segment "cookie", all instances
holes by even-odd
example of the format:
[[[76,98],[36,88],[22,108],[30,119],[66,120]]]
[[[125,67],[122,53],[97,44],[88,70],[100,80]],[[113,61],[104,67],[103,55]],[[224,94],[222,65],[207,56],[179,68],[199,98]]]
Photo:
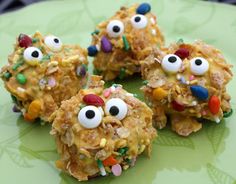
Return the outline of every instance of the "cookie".
[[[104,80],[112,80],[118,77],[122,79],[127,76],[133,75],[135,73],[140,73],[140,61],[149,55],[151,51],[153,46],[160,45],[160,46],[164,44],[164,39],[157,22],[156,16],[151,13],[151,7],[147,2],[142,4],[137,4],[130,7],[121,7],[119,11],[116,12],[116,14],[107,20],[97,25],[96,30],[92,34],[92,42],[88,49],[88,55],[94,57],[94,61],[93,62],[96,75],[97,74],[102,75]]]
[[[92,76],[88,88],[80,90],[78,94],[70,99],[63,102],[61,106],[57,111],[52,126],[51,134],[55,136],[57,144],[57,148],[61,158],[56,162],[56,166],[60,169],[68,173],[79,180],[85,180],[102,175],[105,176],[111,173],[116,176],[121,175],[122,171],[134,165],[137,158],[141,153],[145,152],[150,156],[151,148],[151,144],[156,135],[156,131],[152,126],[152,111],[148,106],[123,89],[121,85],[115,84],[109,88],[104,89],[104,83],[99,76]]]
[[[208,45],[201,41],[196,41],[191,44],[183,43],[173,43],[168,48],[164,48],[161,50],[157,49],[147,58],[142,63],[142,73],[143,77],[146,81],[146,85],[142,87],[142,89],[154,112],[154,124],[159,128],[165,128],[167,121],[167,116],[169,116],[172,128],[175,131],[180,135],[186,136],[201,129],[203,120],[205,119],[219,123],[225,115],[225,116],[231,112],[230,99],[230,95],[227,93],[226,86],[233,76],[231,69],[231,65],[228,64],[220,51],[209,45]]]
[[[38,118],[39,118],[45,121],[50,121],[50,118],[53,113],[60,105],[62,101],[68,99],[75,94],[85,85],[87,78],[87,51],[79,46],[77,45],[69,45],[63,44],[61,40],[57,37],[52,35],[43,36],[37,31],[32,37],[24,34],[20,34],[16,42],[13,53],[9,55],[7,65],[3,67],[0,75],[4,82],[6,88],[11,95],[14,103],[13,111],[17,112],[18,111],[22,112],[26,121],[33,121]]]

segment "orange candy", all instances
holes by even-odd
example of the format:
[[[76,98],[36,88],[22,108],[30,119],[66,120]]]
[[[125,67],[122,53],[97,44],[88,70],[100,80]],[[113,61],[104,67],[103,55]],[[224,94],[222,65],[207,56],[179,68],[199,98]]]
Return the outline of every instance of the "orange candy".
[[[33,122],[34,120],[34,118],[33,118],[27,113],[24,114],[24,119],[28,122]]]
[[[119,162],[112,156],[110,156],[104,160],[103,161],[103,165],[106,166],[110,166],[115,165]]]
[[[33,122],[35,118],[36,119],[39,115],[42,107],[41,101],[39,100],[35,100],[31,102],[28,108],[28,110],[24,115],[24,119],[27,121]]]
[[[156,100],[161,100],[167,97],[168,93],[167,91],[162,88],[158,87],[160,88],[155,88],[153,91],[153,98]]]
[[[220,109],[220,101],[218,97],[213,95],[209,100],[208,104],[210,112],[214,115],[218,113]]]

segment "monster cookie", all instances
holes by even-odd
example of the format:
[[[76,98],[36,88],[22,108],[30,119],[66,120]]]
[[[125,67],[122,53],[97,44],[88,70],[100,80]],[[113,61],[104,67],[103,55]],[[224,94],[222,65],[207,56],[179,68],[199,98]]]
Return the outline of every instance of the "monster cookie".
[[[76,45],[64,45],[58,37],[51,35],[43,36],[37,31],[32,37],[24,34],[20,34],[15,45],[14,51],[8,58],[8,64],[2,68],[1,77],[3,79],[6,89],[10,92],[15,105],[12,111],[22,111],[24,118],[28,121],[32,121],[39,117],[40,118],[45,121],[49,121],[51,115],[60,105],[62,100],[68,99],[77,93],[79,89],[83,87],[87,79],[87,51]]]
[[[228,64],[220,51],[200,41],[197,41],[191,44],[179,43],[173,44],[161,51],[157,49],[147,59],[142,62],[142,74],[146,84],[142,89],[152,108],[154,113],[154,123],[159,128],[165,128],[167,121],[167,115],[169,116],[172,128],[174,131],[183,136],[188,136],[190,133],[198,131],[202,126],[201,122],[205,119],[219,123],[224,116],[228,116],[232,111],[229,103],[230,97],[226,90],[226,85],[231,79],[233,75],[231,71],[231,65]]]
[[[134,165],[137,158],[141,153],[145,152],[150,156],[151,148],[151,143],[156,136],[156,132],[152,125],[152,111],[148,106],[123,89],[121,85],[114,85],[109,88],[104,89],[104,83],[99,76],[92,76],[87,89],[80,90],[78,94],[70,99],[63,102],[61,106],[55,113],[55,118],[53,122],[51,134],[56,137],[57,147],[61,159],[55,163],[58,168],[63,170],[79,180],[84,180],[101,175],[104,176],[110,173],[116,176],[121,175],[122,171]]]
[[[92,34],[92,44],[88,48],[88,56],[94,56],[94,60],[93,62],[96,74],[101,74],[105,80],[112,80],[117,77],[122,78],[128,75],[132,75],[135,73],[140,72],[140,61],[150,54],[153,46],[159,45],[163,45],[164,39],[157,24],[156,17],[150,12],[151,8],[149,4],[143,2],[143,4],[131,6],[130,8],[123,7],[112,17],[108,20],[99,24],[96,29]]]

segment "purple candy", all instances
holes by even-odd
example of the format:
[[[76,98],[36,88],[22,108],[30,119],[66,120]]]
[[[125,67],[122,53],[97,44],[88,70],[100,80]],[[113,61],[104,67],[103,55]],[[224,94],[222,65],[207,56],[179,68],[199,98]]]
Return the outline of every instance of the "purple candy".
[[[12,109],[12,111],[17,113],[20,112],[21,112],[19,108],[15,105],[14,105]]]
[[[56,82],[55,78],[51,77],[48,79],[48,85],[51,87],[55,87],[56,86]]]
[[[81,77],[87,76],[86,75],[86,67],[82,65],[83,66],[78,66],[76,70],[77,75]]]
[[[109,41],[107,37],[103,36],[101,40],[101,48],[103,52],[108,53],[112,51],[112,45],[110,41]]]
[[[120,176],[122,172],[122,168],[121,168],[120,164],[115,164],[117,165],[113,165],[111,169],[112,173],[116,176]]]

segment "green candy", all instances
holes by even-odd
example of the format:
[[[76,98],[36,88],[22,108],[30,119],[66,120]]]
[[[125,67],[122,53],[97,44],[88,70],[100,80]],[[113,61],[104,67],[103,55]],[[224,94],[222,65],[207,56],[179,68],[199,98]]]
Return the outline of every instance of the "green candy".
[[[226,118],[230,117],[233,113],[233,109],[232,108],[229,112],[225,112],[223,113],[223,117]]]
[[[12,69],[15,71],[22,65],[24,64],[24,60],[23,57],[20,57],[17,61],[17,63],[12,66]]]
[[[181,37],[177,42],[177,44],[183,44],[184,42],[184,41]]]
[[[124,44],[124,48],[127,52],[130,48],[130,47],[127,39],[126,36],[123,35],[122,38]]]
[[[125,148],[121,148],[117,151],[119,152],[121,156],[124,156],[128,150],[128,147],[123,147]]]
[[[148,83],[148,82],[149,81],[145,80],[141,82],[145,85],[149,84]]]
[[[14,71],[18,69],[23,63],[16,63],[16,64],[12,66],[12,68]]]
[[[13,75],[9,72],[5,72],[3,75],[6,80],[7,80]]]
[[[39,41],[39,39],[37,38],[33,38],[32,41],[32,43],[35,43]]]
[[[95,69],[93,70],[93,74],[98,75],[99,75],[103,72],[101,70]]]
[[[99,30],[96,30],[90,34],[92,35],[97,34],[95,35],[99,34],[100,31]]]
[[[47,54],[48,55],[44,55],[42,59],[42,61],[46,61],[50,60],[51,55]]]
[[[123,79],[125,77],[126,73],[125,68],[121,68],[120,70],[119,77],[118,75],[119,79]]]
[[[81,109],[86,106],[85,104],[81,104],[79,105],[80,109]]]
[[[25,84],[27,80],[25,76],[23,74],[19,73],[16,75],[16,81],[17,79],[18,83],[23,84]]]
[[[97,162],[99,168],[102,168],[103,166],[103,165],[102,161],[98,159]]]
[[[13,103],[19,104],[18,103],[18,101],[16,97],[12,95],[11,96]]]
[[[130,165],[132,162],[132,160],[127,158],[126,157],[125,162]]]

